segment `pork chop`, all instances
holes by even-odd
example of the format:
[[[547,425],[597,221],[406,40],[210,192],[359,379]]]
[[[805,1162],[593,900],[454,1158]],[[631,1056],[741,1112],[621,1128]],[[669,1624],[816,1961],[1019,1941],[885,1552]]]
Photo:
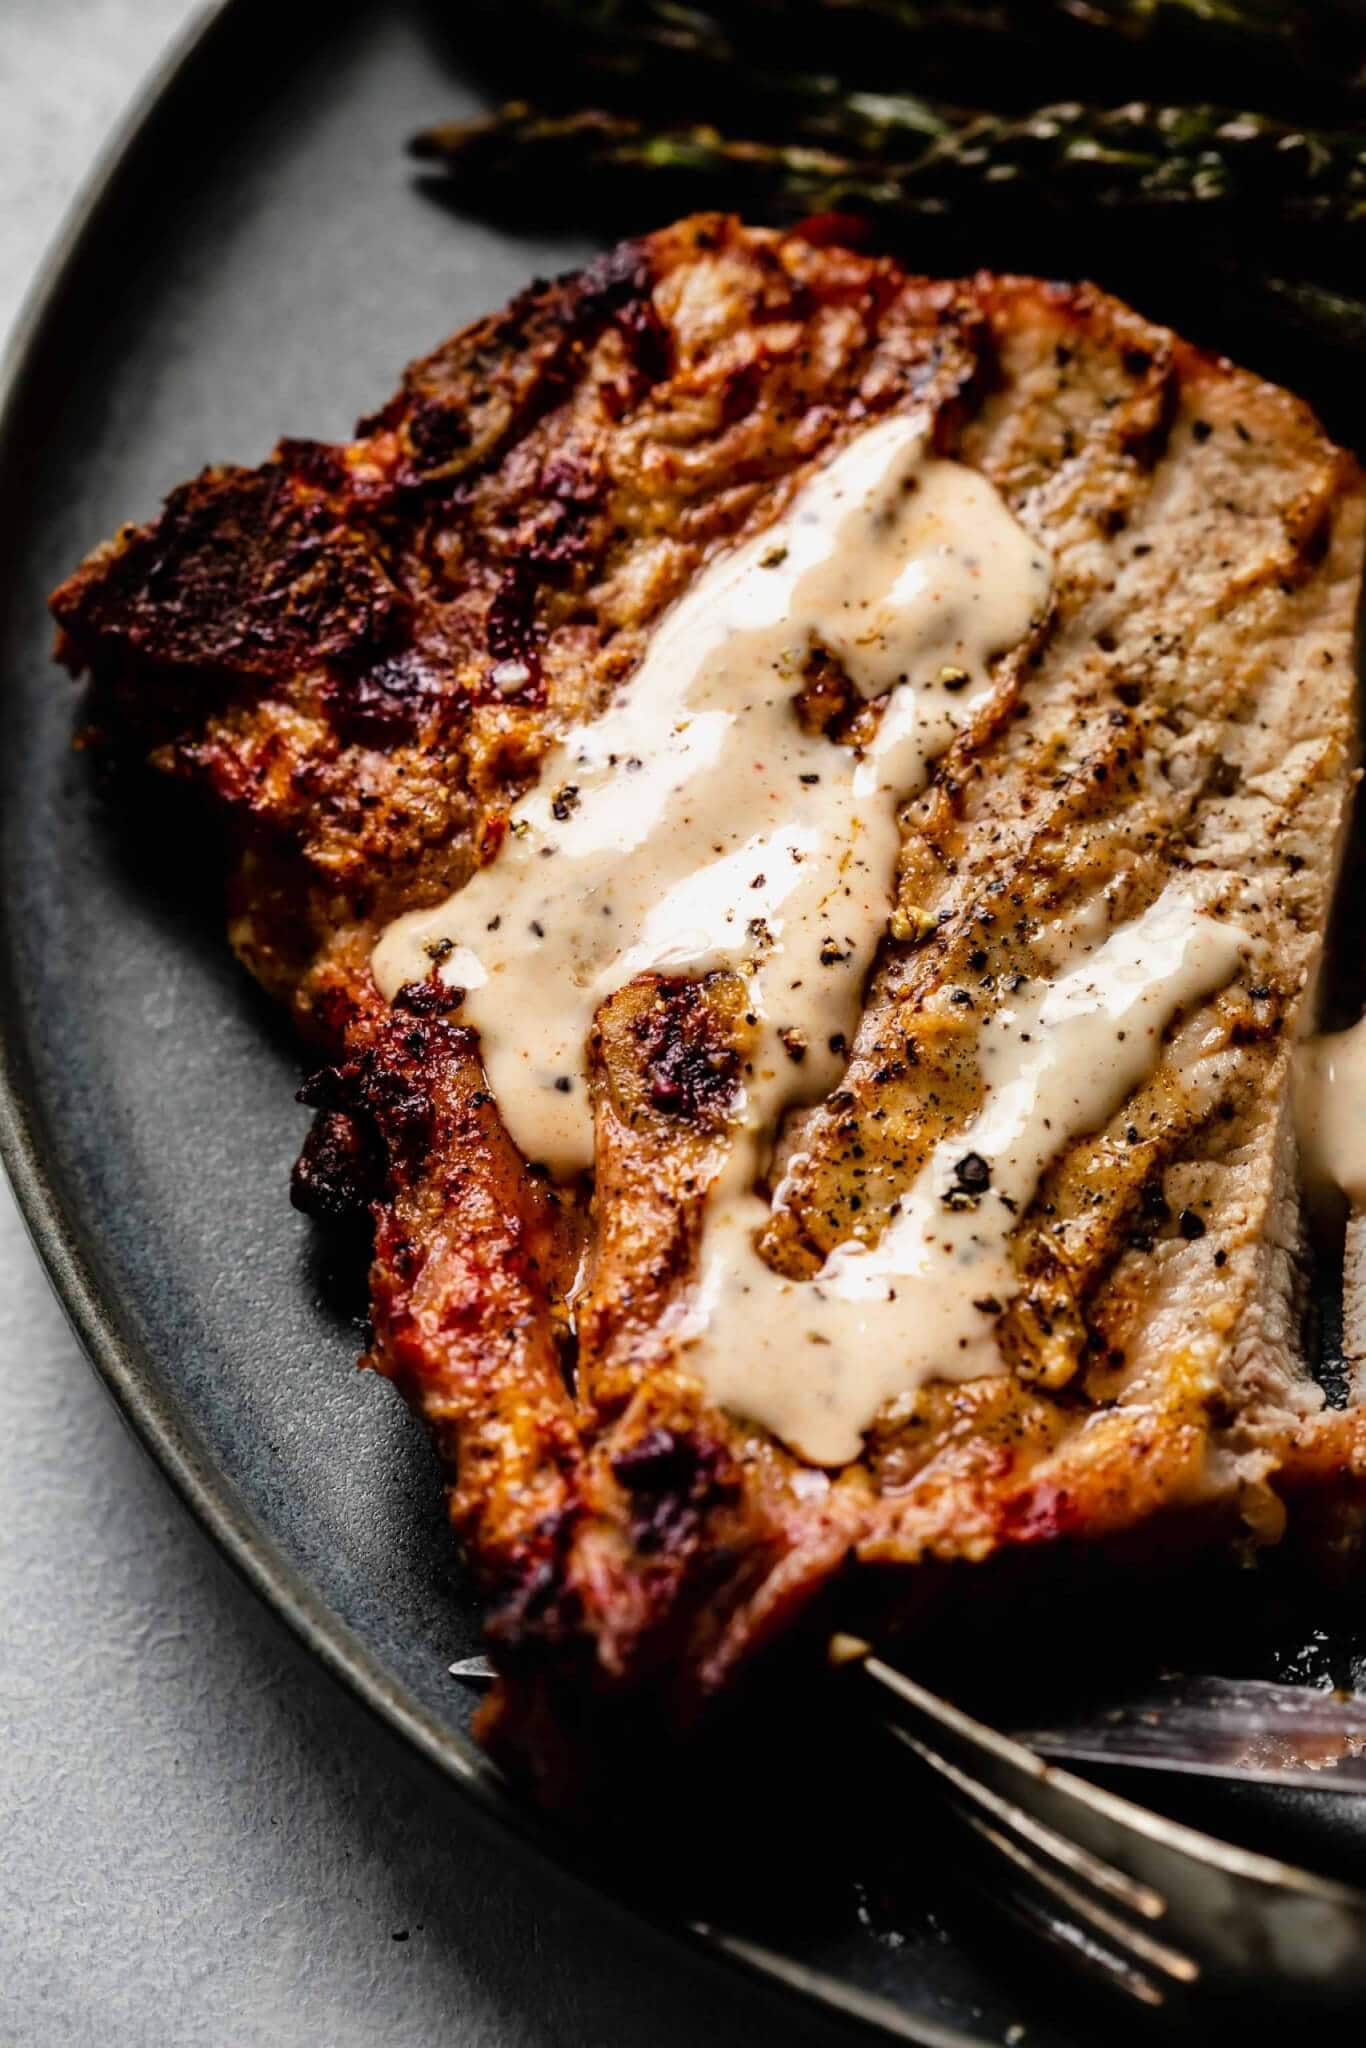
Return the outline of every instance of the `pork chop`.
[[[1120,1569],[1197,1544],[1275,1543],[1295,1502],[1332,1546],[1354,1537],[1366,1498],[1366,1436],[1354,1415],[1326,1415],[1299,1343],[1300,1239],[1287,1073],[1321,949],[1357,755],[1353,628],[1366,501],[1357,469],[1295,398],[1193,348],[1093,289],[990,276],[933,282],[815,231],[776,234],[706,215],[630,243],[466,330],[408,371],[398,395],[345,445],[284,441],[263,466],[208,470],[92,556],[53,596],[63,662],[89,677],[89,723],[108,745],[201,788],[231,826],[231,943],[328,1061],[305,1088],[319,1115],[295,1177],[295,1200],[324,1219],[373,1223],[371,1352],[434,1433],[501,1678],[482,1725],[500,1755],[557,1800],[586,1729],[692,1730],[769,1645],[834,1616],[912,1619],[948,1578],[965,1599],[989,1559],[1041,1574],[1081,1551]],[[637,974],[600,1004],[587,1057],[596,1134],[592,1177],[557,1182],[513,1144],[455,990],[434,973],[381,997],[370,956],[393,918],[442,901],[499,852],[514,806],[556,738],[604,710],[638,669],[659,620],[724,551],[778,521],[803,483],[868,426],[912,408],[929,422],[935,449],[979,471],[1052,562],[1051,609],[903,811],[894,905],[837,1086],[803,1112],[761,1244],[771,1268],[799,1282],[848,1245],[877,1246],[931,1150],[981,1106],[981,1037],[1023,980],[1055,973],[1046,935],[1062,921],[1135,919],[1184,877],[1247,941],[1237,971],[1174,1015],[1118,1108],[1060,1146],[1012,1229],[1015,1295],[997,1304],[995,1368],[962,1381],[936,1377],[883,1404],[848,1462],[819,1466],[705,1388],[679,1338],[709,1196],[731,1146],[747,1004],[734,974]],[[838,734],[849,694],[828,664],[803,677],[798,711]]]

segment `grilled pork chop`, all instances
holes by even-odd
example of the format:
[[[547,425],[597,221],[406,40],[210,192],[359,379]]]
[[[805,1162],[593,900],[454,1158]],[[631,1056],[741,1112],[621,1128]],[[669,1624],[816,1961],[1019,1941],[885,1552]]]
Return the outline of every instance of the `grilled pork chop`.
[[[1328,1545],[1350,1543],[1366,1502],[1366,1431],[1323,1406],[1298,1347],[1298,1213],[1286,1074],[1320,951],[1356,757],[1353,625],[1366,500],[1357,470],[1294,398],[1192,348],[1096,291],[1000,277],[928,282],[811,230],[782,236],[703,216],[629,244],[466,330],[408,372],[398,396],[340,447],[288,440],[258,469],[210,469],[91,557],[53,597],[64,663],[90,677],[90,722],[117,749],[204,789],[233,830],[232,944],[329,1062],[306,1085],[318,1119],[296,1173],[295,1200],[325,1220],[372,1219],[372,1366],[392,1378],[432,1430],[448,1475],[451,1515],[482,1589],[499,1683],[483,1734],[549,1798],[562,1797],[577,1730],[630,1724],[640,1738],[691,1728],[767,1646],[828,1615],[914,1617],[945,1584],[970,1594],[991,1559],[1037,1574],[1080,1552],[1119,1562],[1280,1535],[1291,1501]],[[1045,941],[1059,921],[1134,920],[1179,881],[1240,933],[1237,969],[1170,1020],[1116,1111],[1062,1143],[1012,1227],[1013,1298],[995,1303],[996,1367],[966,1380],[935,1378],[882,1405],[847,1464],[820,1468],[706,1390],[677,1334],[743,1082],[747,992],[734,973],[635,975],[600,1004],[588,1050],[596,1145],[592,1178],[558,1184],[513,1144],[455,989],[435,970],[382,999],[370,955],[395,916],[442,901],[491,860],[554,738],[600,713],[630,680],[662,615],[730,545],[770,526],[818,468],[872,424],[914,409],[939,449],[981,472],[1052,561],[1051,609],[903,811],[895,904],[837,1086],[803,1111],[761,1248],[774,1271],[800,1281],[849,1244],[877,1245],[930,1151],[980,1109],[982,1036],[1023,981],[1057,972]],[[863,731],[840,664],[821,658],[794,682],[794,717],[848,745]]]

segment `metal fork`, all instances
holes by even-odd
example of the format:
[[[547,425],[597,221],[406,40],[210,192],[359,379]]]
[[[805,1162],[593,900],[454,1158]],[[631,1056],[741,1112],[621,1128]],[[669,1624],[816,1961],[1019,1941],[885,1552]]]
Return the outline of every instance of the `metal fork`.
[[[938,1789],[980,1849],[991,1895],[1021,1922],[1129,1997],[1151,2008],[1196,1990],[1274,1990],[1282,2001],[1295,1992],[1337,2002],[1366,1998],[1366,1893],[1209,1837],[1046,1762],[1032,1750],[976,1720],[885,1662],[861,1639],[838,1634],[830,1643],[830,1658],[878,1688],[888,1731],[932,1774]]]

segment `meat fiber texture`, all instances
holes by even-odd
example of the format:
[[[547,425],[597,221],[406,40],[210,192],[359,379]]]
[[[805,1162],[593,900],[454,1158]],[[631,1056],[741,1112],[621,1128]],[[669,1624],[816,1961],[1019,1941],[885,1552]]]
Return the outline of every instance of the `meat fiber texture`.
[[[1003,277],[929,281],[813,230],[780,235],[705,215],[628,244],[466,330],[408,371],[398,395],[344,446],[286,440],[260,469],[211,468],[91,557],[54,595],[62,660],[90,677],[89,725],[116,752],[197,786],[226,819],[234,849],[231,943],[328,1062],[307,1085],[319,1119],[296,1175],[296,1200],[329,1221],[373,1228],[371,1365],[394,1380],[434,1433],[501,1678],[482,1728],[503,1759],[561,1798],[582,1729],[674,1738],[701,1725],[772,1645],[850,1618],[912,1624],[948,1586],[964,1601],[1002,1564],[1036,1577],[1082,1555],[1118,1575],[1191,1550],[1279,1539],[1290,1503],[1320,1547],[1349,1555],[1366,1514],[1366,1435],[1355,1413],[1325,1413],[1299,1343],[1300,1230],[1287,1072],[1320,954],[1357,756],[1353,624],[1362,554],[1362,478],[1297,399],[1189,346],[1094,289]],[[981,468],[1056,563],[1053,611],[1035,642],[998,662],[993,697],[906,809],[896,899],[918,941],[885,940],[839,1090],[808,1113],[765,1253],[797,1276],[850,1236],[872,1241],[931,1147],[981,1100],[974,1039],[1016,974],[1048,971],[1042,928],[1108,892],[1121,915],[1137,914],[1175,874],[1193,870],[1257,943],[1257,966],[1175,1022],[1148,1077],[1106,1126],[1063,1148],[1014,1233],[1020,1292],[1001,1321],[1001,1371],[904,1395],[879,1413],[856,1463],[825,1474],[708,1399],[668,1336],[669,1314],[689,1287],[708,1189],[725,1160],[745,1007],[742,983],[641,976],[602,1004],[589,1047],[597,1148],[591,1184],[561,1189],[516,1152],[483,1079],[477,1041],[435,978],[382,1001],[367,961],[394,914],[440,900],[497,849],[509,812],[554,736],[604,705],[637,664],[655,621],[718,551],[774,519],[815,466],[870,421],[907,407],[930,415],[938,450]],[[827,666],[804,685],[802,714],[837,725],[848,705]]]

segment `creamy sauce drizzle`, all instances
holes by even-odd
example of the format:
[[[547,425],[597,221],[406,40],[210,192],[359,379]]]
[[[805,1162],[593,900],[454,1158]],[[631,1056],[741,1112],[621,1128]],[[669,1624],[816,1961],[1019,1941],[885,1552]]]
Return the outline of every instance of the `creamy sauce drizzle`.
[[[874,1248],[853,1240],[837,1247],[813,1281],[788,1281],[764,1264],[752,1245],[768,1206],[745,1188],[719,1189],[718,1213],[705,1238],[695,1346],[690,1356],[715,1399],[759,1418],[815,1464],[843,1464],[858,1454],[862,1433],[885,1402],[934,1378],[961,1380],[1001,1370],[993,1326],[1019,1285],[1008,1250],[1012,1234],[1049,1161],[1075,1137],[1103,1126],[1155,1063],[1162,1034],[1177,1012],[1226,983],[1238,964],[1244,934],[1205,915],[1191,888],[1173,883],[1151,907],[1053,981],[1031,989],[984,1021],[978,1051],[985,1100],[979,1114],[935,1148]]]
[[[1049,565],[979,472],[926,456],[924,421],[897,415],[864,432],[805,484],[779,522],[713,563],[656,628],[643,661],[614,704],[550,750],[538,785],[518,807],[497,858],[440,906],[400,917],[380,938],[371,966],[385,996],[432,971],[467,991],[462,1017],[479,1029],[485,1068],[507,1125],[526,1155],[565,1175],[592,1164],[592,1124],[584,1077],[586,1040],[597,1006],[634,976],[652,970],[686,977],[726,968],[748,975],[763,1034],[741,1112],[746,1130],[770,1129],[784,1106],[827,1094],[844,1066],[830,1039],[853,1030],[872,956],[888,922],[899,841],[897,804],[923,785],[928,766],[989,696],[988,659],[1021,640],[1048,600]],[[872,744],[858,751],[802,729],[793,707],[812,648],[833,654],[864,698],[885,700]],[[807,1045],[800,1071],[784,1049],[783,1032]]]
[[[1350,1030],[1309,1039],[1296,1052],[1296,1112],[1302,1168],[1309,1184],[1335,1186],[1347,1196],[1355,1208],[1366,1204],[1366,1022],[1365,1018]]]
[[[441,905],[397,919],[376,945],[372,971],[386,996],[432,972],[467,991],[461,1017],[479,1030],[486,1073],[510,1132],[525,1154],[563,1176],[592,1165],[585,1045],[599,1003],[638,973],[745,975],[758,1031],[727,1165],[709,1200],[698,1284],[677,1331],[687,1359],[717,1400],[764,1423],[813,1463],[843,1463],[883,1401],[934,1376],[966,1377],[999,1368],[991,1303],[1014,1292],[1007,1247],[1013,1218],[1066,1138],[1103,1121],[1144,1073],[1175,1010],[1228,978],[1240,935],[1202,915],[1195,897],[1175,888],[1071,971],[997,1016],[981,1039],[985,1106],[966,1132],[933,1154],[878,1246],[841,1245],[814,1281],[788,1281],[765,1265],[753,1244],[769,1206],[757,1192],[783,1111],[825,1096],[839,1080],[869,971],[892,908],[901,802],[922,787],[930,764],[991,696],[990,660],[1024,638],[1048,601],[1050,564],[979,472],[927,455],[924,422],[898,415],[863,432],[803,487],[779,522],[713,563],[657,627],[643,661],[614,704],[552,748],[496,859]],[[859,750],[804,731],[793,709],[807,658],[816,647],[832,655],[864,698],[882,700],[875,736]],[[945,1206],[948,1179],[969,1150],[991,1166],[992,1190],[971,1206]]]

